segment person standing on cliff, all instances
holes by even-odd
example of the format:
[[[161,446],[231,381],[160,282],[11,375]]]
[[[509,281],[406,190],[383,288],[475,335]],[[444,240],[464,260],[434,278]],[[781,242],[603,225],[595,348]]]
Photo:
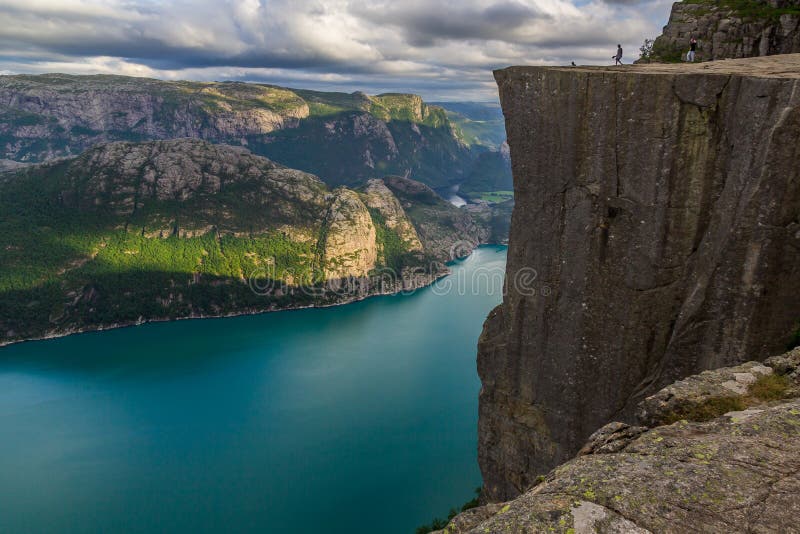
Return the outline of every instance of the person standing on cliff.
[[[623,54],[623,50],[620,43],[618,46],[617,51],[615,56],[612,56],[612,59],[615,59],[615,66],[618,65],[622,65],[622,61],[621,61]]]
[[[687,54],[687,61],[690,62],[694,62],[695,58],[696,51],[697,45],[697,39],[693,37],[692,37],[690,41],[690,50]]]

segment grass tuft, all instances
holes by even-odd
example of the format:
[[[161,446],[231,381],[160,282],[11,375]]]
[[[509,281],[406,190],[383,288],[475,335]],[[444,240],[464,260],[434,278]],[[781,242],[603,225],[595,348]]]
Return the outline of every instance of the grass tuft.
[[[750,396],[763,401],[768,401],[785,399],[791,387],[791,381],[788,377],[775,374],[761,376],[755,383],[750,386],[749,391]]]
[[[708,399],[700,404],[689,406],[684,409],[673,412],[669,414],[664,418],[665,424],[671,424],[683,420],[698,422],[705,422],[716,418],[728,412],[735,411],[740,411],[746,408],[745,400],[741,397],[735,397],[718,397]]]

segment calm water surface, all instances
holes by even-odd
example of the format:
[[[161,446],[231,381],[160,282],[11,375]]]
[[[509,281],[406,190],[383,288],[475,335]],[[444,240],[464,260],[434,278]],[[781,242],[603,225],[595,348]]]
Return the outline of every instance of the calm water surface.
[[[475,368],[476,344],[485,315],[501,300],[501,274],[505,264],[505,248],[485,247],[453,267],[454,274],[438,285],[410,295],[383,297],[336,308],[286,312],[239,318],[165,323],[0,348],[0,532],[206,532],[343,533],[362,532],[405,533],[471,498],[481,479],[476,463],[477,379]]]

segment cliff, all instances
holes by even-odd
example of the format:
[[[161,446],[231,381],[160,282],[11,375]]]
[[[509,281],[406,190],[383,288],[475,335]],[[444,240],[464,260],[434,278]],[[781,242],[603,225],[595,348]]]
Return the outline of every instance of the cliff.
[[[488,533],[553,533],[748,532],[799,532],[797,522],[800,480],[800,350],[767,360],[764,364],[750,362],[738,367],[705,372],[660,391],[640,406],[637,424],[610,423],[593,434],[575,458],[537,480],[529,491],[513,501],[475,508],[455,517],[441,534]]]
[[[800,0],[688,0],[674,3],[669,20],[661,36],[657,37],[653,45],[652,60],[670,62],[681,61],[689,49],[690,38],[694,37],[699,41],[696,60],[701,61],[762,56],[780,54],[800,53]]]
[[[504,302],[488,317],[479,343],[478,368],[482,384],[479,413],[479,460],[484,479],[484,498],[493,501],[507,500],[529,489],[540,475],[573,456],[594,430],[612,420],[632,421],[637,403],[667,384],[700,371],[767,357],[786,348],[800,321],[800,166],[800,54],[690,65],[644,65],[615,68],[576,68],[516,67],[496,72],[511,148],[516,204],[512,219]]]
[[[439,228],[441,242],[424,247],[416,230],[428,228],[429,218],[415,220],[383,181],[374,179],[364,191],[339,188],[332,191],[315,175],[284,167],[241,148],[192,139],[99,145],[76,157],[0,172],[0,344],[156,320],[240,314],[295,307],[337,304],[372,295],[411,289],[425,285],[446,272],[446,267],[432,258],[453,259],[444,256],[456,242],[470,249],[485,240],[489,230],[483,221],[448,204],[432,208],[432,215],[443,218]],[[467,227],[448,220],[454,210]],[[417,205],[405,198],[404,202],[412,213]],[[422,184],[404,179],[411,186],[425,188]]]

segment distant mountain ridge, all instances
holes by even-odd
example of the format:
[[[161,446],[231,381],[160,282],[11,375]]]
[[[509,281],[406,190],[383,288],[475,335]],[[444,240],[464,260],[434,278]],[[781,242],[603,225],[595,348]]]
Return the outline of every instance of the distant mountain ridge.
[[[437,188],[459,183],[469,174],[477,158],[485,149],[472,149],[441,107],[427,105],[418,95],[398,94],[332,93],[292,89],[255,83],[170,81],[107,75],[81,76],[61,74],[0,76],[0,158],[29,164],[76,155],[92,146],[113,141],[146,141],[188,137],[246,147],[281,164],[316,174],[330,185],[363,185],[367,180],[389,174],[406,176]]]

